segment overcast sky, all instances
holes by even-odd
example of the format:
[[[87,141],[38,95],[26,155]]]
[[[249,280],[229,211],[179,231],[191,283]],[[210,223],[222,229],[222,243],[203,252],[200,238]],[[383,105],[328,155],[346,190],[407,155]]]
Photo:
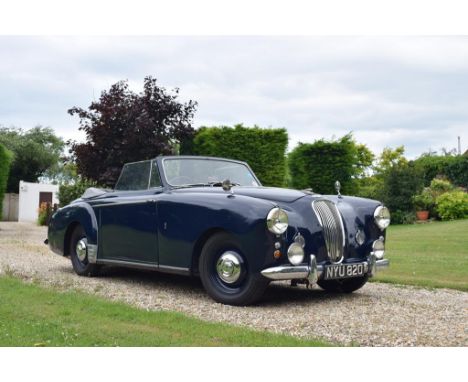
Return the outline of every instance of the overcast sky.
[[[312,142],[316,139],[338,137],[352,131],[357,141],[366,144],[377,154],[385,147],[404,145],[408,156],[413,158],[429,150],[451,149],[457,147],[457,136],[461,136],[462,150],[468,149],[468,37],[429,38],[425,37],[135,37],[15,37],[1,36],[0,41],[0,125],[30,128],[38,124],[51,127],[64,138],[84,139],[77,129],[78,119],[67,114],[67,109],[73,106],[87,107],[100,92],[119,80],[128,79],[133,90],[140,92],[144,76],[152,75],[166,88],[180,87],[180,100],[196,100],[199,104],[194,121],[195,127],[210,125],[256,124],[262,127],[286,127],[289,133],[291,150],[298,141]]]

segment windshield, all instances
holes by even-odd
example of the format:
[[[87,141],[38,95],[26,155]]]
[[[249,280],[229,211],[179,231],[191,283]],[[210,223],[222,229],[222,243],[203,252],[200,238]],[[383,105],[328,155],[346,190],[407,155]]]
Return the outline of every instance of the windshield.
[[[151,188],[161,187],[161,183],[156,160],[148,160],[144,161],[129,163],[125,164],[122,170],[114,189],[117,191],[131,191],[144,190]]]
[[[194,158],[168,158],[163,160],[163,169],[168,183],[172,186],[211,185],[220,183],[224,180],[228,179],[234,184],[244,186],[260,186],[255,177],[248,167],[242,164],[225,160]]]

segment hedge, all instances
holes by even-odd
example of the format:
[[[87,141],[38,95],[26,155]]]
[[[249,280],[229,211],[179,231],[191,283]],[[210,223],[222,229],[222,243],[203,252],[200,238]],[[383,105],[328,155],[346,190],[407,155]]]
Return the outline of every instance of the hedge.
[[[4,146],[0,143],[0,220],[2,216],[3,199],[7,184],[12,157],[12,153]]]
[[[415,165],[422,173],[424,180],[425,186],[428,186],[433,179],[438,176],[446,176],[455,186],[468,187],[468,156],[449,156],[423,155],[414,161]]]
[[[273,186],[280,187],[285,185],[286,165],[286,150],[288,142],[288,135],[286,129],[281,128],[277,129],[268,128],[266,129],[256,126],[252,127],[245,127],[240,124],[233,127],[224,126],[216,127],[201,127],[197,132],[193,141],[193,153],[197,155],[220,157],[244,161],[248,163],[264,186]]]
[[[336,193],[334,186],[336,180],[340,181],[343,193],[354,194],[356,185],[352,178],[356,171],[355,164],[357,155],[356,146],[350,135],[347,135],[338,140],[332,141],[319,140],[311,144],[300,143],[289,155],[288,160],[291,179],[291,187],[298,189],[302,189],[311,188],[315,192],[323,194],[332,194]]]
[[[445,170],[445,174],[451,181],[454,184],[461,187],[468,188],[468,156],[458,156],[455,160],[450,163]]]

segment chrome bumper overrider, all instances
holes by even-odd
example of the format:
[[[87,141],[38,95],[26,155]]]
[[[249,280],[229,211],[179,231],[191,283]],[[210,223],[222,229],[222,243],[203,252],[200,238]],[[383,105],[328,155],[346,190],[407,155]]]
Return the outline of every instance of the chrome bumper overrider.
[[[310,255],[310,262],[308,265],[292,266],[286,265],[264,269],[261,273],[263,276],[272,280],[283,280],[302,279],[306,279],[311,283],[315,283],[321,278],[324,268],[323,264],[318,266],[315,255]],[[377,260],[374,254],[372,252],[366,261],[364,263],[366,271],[371,277],[379,269],[387,268],[390,264],[388,259]]]

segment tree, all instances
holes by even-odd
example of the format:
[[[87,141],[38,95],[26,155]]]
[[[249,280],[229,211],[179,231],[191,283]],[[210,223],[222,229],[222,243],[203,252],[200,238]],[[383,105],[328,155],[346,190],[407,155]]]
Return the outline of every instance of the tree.
[[[111,86],[108,91],[103,91],[98,101],[91,103],[87,110],[75,106],[68,111],[70,115],[77,115],[80,119],[80,129],[86,133],[86,143],[70,142],[72,155],[77,167],[78,173],[84,177],[105,186],[113,187],[119,175],[121,168],[125,163],[153,158],[159,155],[173,154],[176,147],[184,147],[185,142],[191,140],[194,133],[192,122],[197,103],[191,100],[186,103],[181,103],[177,101],[179,90],[174,88],[174,94],[169,94],[165,88],[158,86],[155,79],[151,77],[145,77],[143,92],[136,94],[129,89],[128,81],[121,81]]]
[[[64,142],[60,137],[56,136],[53,130],[47,127],[37,126],[29,130],[25,131],[19,128],[0,128],[0,143],[9,149],[13,154],[13,159],[10,170],[10,174],[7,185],[7,192],[19,193],[19,180],[35,182],[50,169],[59,164],[61,155],[64,147]]]
[[[356,155],[355,153],[356,163],[354,164],[355,170],[354,177],[359,178],[365,177],[370,169],[375,158],[374,154],[370,150],[365,144],[359,144],[355,143]]]
[[[385,173],[392,168],[397,167],[401,167],[409,163],[404,156],[405,150],[404,146],[400,146],[394,149],[386,147],[384,148],[382,153],[379,157],[373,169],[376,175],[378,176]]]
[[[67,157],[62,157],[58,163],[54,166],[45,171],[45,173],[38,180],[48,182],[54,184],[72,184],[77,181],[78,177],[79,177],[76,164]]]

